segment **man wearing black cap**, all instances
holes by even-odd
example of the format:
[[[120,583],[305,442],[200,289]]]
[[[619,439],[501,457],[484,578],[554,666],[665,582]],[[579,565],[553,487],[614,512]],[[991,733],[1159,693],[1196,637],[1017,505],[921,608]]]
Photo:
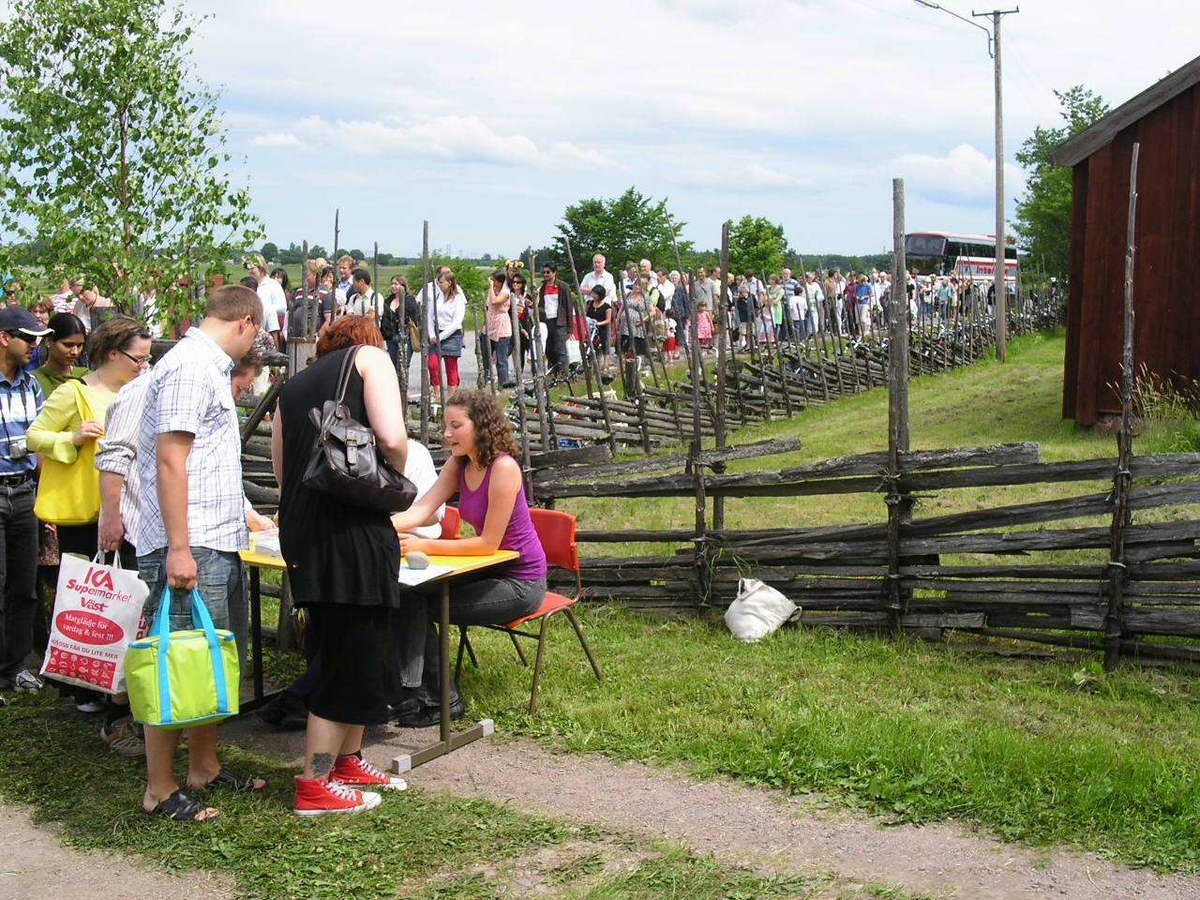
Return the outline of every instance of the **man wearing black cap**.
[[[0,307],[0,542],[4,546],[0,558],[0,690],[37,691],[42,687],[41,679],[23,667],[23,661],[32,648],[36,596],[35,585],[38,545],[38,525],[34,514],[36,457],[26,448],[26,430],[43,406],[44,396],[36,379],[25,369],[40,338],[51,331],[42,327],[28,310],[19,306]]]
[[[547,325],[547,337],[545,351],[545,356],[549,370],[566,370],[568,364],[566,342],[569,327],[573,321],[570,292],[566,284],[557,278],[557,265],[553,262],[547,262],[542,266],[543,282],[539,291],[539,318]]]

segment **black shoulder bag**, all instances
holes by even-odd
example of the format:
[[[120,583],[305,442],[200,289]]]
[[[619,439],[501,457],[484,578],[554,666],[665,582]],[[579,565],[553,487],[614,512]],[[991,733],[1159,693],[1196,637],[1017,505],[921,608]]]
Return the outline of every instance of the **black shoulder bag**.
[[[418,491],[412,482],[394,469],[378,450],[372,429],[356,421],[350,414],[344,402],[352,367],[359,348],[354,346],[344,357],[339,377],[336,400],[326,400],[320,408],[313,408],[309,415],[317,433],[310,459],[301,482],[311,490],[336,496],[347,504],[389,514],[409,509]]]

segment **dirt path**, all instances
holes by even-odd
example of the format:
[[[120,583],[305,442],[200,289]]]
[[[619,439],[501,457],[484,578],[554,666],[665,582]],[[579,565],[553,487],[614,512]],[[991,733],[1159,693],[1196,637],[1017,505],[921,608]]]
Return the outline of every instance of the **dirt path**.
[[[954,824],[885,827],[865,815],[817,809],[813,798],[792,798],[726,780],[699,781],[676,771],[613,762],[603,756],[556,754],[530,742],[500,736],[468,746],[407,775],[414,787],[466,796],[478,796],[570,820],[593,822],[615,832],[668,838],[731,863],[774,872],[835,874],[850,880],[895,886],[940,897],[988,900],[1057,897],[1073,900],[1200,900],[1200,878],[1160,877],[1147,870],[1129,870],[1085,854],[1024,849],[976,835]],[[0,805],[0,900],[58,896],[103,896],[108,900],[236,896],[231,882],[209,873],[169,876],[117,855],[79,852],[64,846],[53,830],[33,825],[26,812]],[[302,750],[302,734],[276,735],[250,722],[226,726],[226,739],[298,763]],[[366,756],[379,767],[390,768],[391,758],[437,739],[433,732],[379,730],[370,735]]]
[[[599,755],[552,754],[534,743],[498,737],[468,746],[407,775],[413,786],[467,796],[480,796],[563,818],[598,823],[614,831],[669,838],[732,863],[790,873],[832,872],[849,879],[887,884],[942,897],[982,900],[1059,897],[1071,900],[1200,900],[1200,878],[1160,877],[1151,871],[1125,869],[1091,855],[1026,849],[982,837],[954,824],[885,827],[864,815],[816,810],[813,798],[795,798],[725,780],[698,781],[680,773],[633,764],[619,764]],[[369,735],[368,759],[386,769],[393,757],[437,739],[434,731],[380,731]],[[241,726],[240,742],[277,754],[300,756],[303,747],[298,736],[281,737]]]
[[[35,825],[26,811],[0,804],[0,895],[0,900],[30,900],[34,898],[103,898],[107,900],[187,900],[198,897],[222,900],[235,896],[230,881],[213,873],[194,873],[178,876],[154,870],[132,858],[103,853],[86,853],[66,847],[53,829]]]

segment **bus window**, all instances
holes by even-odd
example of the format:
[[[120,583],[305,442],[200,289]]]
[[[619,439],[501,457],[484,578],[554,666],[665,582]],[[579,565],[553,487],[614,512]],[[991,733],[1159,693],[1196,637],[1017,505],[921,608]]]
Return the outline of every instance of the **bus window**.
[[[905,251],[906,257],[923,258],[934,257],[939,259],[947,254],[946,238],[938,235],[910,234],[905,237]]]

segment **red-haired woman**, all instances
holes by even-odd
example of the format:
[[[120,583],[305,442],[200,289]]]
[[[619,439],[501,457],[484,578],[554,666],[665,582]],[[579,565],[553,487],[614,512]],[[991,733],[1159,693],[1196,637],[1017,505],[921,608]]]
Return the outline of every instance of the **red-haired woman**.
[[[349,379],[344,402],[352,418],[372,428],[377,446],[396,471],[405,471],[407,438],[395,369],[384,348],[380,330],[365,316],[345,316],[326,328],[317,342],[316,361],[286,382],[272,425],[273,470],[280,485],[280,538],[296,606],[309,609],[315,636],[313,663],[318,674],[310,698],[303,776],[297,777],[294,810],[298,815],[313,816],[375,808],[381,795],[361,788],[400,790],[407,786],[401,778],[388,776],[361,758],[364,726],[387,722],[395,678],[392,670],[394,613],[402,603],[398,581],[399,543],[387,514],[345,504],[339,497],[310,490],[302,481],[317,434],[309,414],[337,396],[343,363],[349,364]]]

